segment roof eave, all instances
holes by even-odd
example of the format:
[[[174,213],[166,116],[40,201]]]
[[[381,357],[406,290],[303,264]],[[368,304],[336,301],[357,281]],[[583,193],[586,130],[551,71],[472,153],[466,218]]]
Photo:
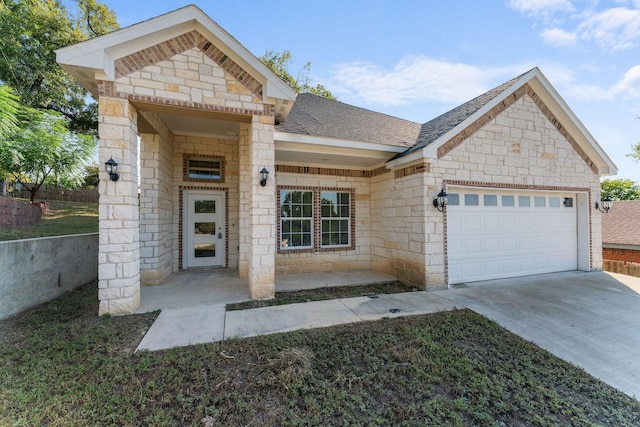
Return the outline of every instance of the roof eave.
[[[221,49],[262,83],[264,101],[275,105],[277,113],[283,120],[289,112],[297,95],[295,91],[280,79],[240,43],[195,5],[190,5],[185,7],[102,36],[56,50],[57,62],[93,94],[97,96],[97,80],[115,81],[115,60],[173,38],[195,29]]]

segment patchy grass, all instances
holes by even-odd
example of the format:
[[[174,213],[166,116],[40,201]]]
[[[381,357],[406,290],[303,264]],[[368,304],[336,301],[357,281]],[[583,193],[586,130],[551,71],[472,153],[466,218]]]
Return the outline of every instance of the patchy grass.
[[[12,319],[0,322],[0,425],[158,425],[230,426],[243,425],[509,425],[597,425],[640,426],[640,403],[469,310],[457,310],[429,315],[392,319],[179,348],[160,352],[131,354],[157,313],[119,317],[97,317],[97,291],[94,283]]]
[[[49,210],[45,216],[39,223],[29,226],[18,227],[13,229],[0,229],[0,241],[17,240],[30,238],[77,234],[98,232],[98,203],[92,203],[70,202],[64,201],[48,201]]]
[[[307,290],[276,292],[274,299],[266,300],[254,300],[237,303],[227,304],[226,309],[228,311],[240,310],[297,303],[335,299],[368,296],[374,296],[380,294],[389,294],[416,291],[416,288],[409,287],[398,281],[390,283],[355,286],[327,287]]]

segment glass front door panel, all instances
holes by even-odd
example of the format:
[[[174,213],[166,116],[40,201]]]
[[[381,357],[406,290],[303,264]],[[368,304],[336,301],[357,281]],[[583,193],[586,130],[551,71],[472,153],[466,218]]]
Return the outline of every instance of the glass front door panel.
[[[216,248],[214,244],[195,244],[194,247],[194,258],[206,258],[215,257]]]
[[[206,213],[210,213],[215,214],[216,212],[216,201],[214,200],[195,200],[195,212],[193,212],[197,214]]]
[[[194,225],[194,230],[196,235],[214,235],[216,230],[216,223],[214,222],[196,222]]]

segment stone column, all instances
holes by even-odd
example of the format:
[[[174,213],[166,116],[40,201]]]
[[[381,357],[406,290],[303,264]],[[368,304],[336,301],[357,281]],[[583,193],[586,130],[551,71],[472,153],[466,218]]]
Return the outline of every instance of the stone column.
[[[99,192],[100,196],[99,215],[100,230],[99,239],[99,314],[131,314],[140,304],[140,258],[139,235],[137,124],[137,110],[126,100],[117,98],[101,97],[99,101],[99,158],[102,165],[111,157],[118,163],[119,180],[115,182],[111,181],[103,168],[100,177]]]
[[[238,269],[240,278],[248,278],[249,272],[249,240],[250,236],[249,221],[249,212],[251,200],[251,188],[256,178],[252,176],[253,172],[249,154],[251,143],[252,128],[250,123],[247,124],[243,123],[240,125],[239,138],[239,147],[238,151],[239,159],[239,254]]]
[[[275,296],[276,211],[275,182],[274,118],[267,116],[254,116],[252,120],[248,151],[249,155],[250,175],[248,190],[249,207],[248,224],[249,228],[248,251],[248,274],[250,295],[252,299],[269,299]],[[265,166],[269,172],[269,178],[265,187],[260,186],[260,172]]]

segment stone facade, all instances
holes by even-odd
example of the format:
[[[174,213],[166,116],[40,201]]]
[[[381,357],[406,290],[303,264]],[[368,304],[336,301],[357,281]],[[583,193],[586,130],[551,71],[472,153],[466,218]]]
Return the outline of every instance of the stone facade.
[[[212,26],[202,25],[177,36],[170,30],[171,38],[148,47],[148,37],[135,41],[140,49],[113,60],[110,81],[98,81],[100,124],[100,162],[112,156],[119,164],[120,181],[111,182],[103,171],[100,184],[99,313],[130,313],[139,305],[139,285],[158,285],[171,273],[183,269],[184,197],[190,191],[214,191],[225,196],[225,268],[237,269],[240,277],[248,278],[250,296],[256,300],[274,297],[276,274],[302,273],[376,269],[424,290],[447,287],[447,214],[434,209],[432,201],[443,188],[457,186],[575,192],[579,227],[578,245],[589,253],[584,269],[601,268],[600,213],[591,209],[592,200],[599,200],[599,169],[526,82],[459,133],[423,156],[412,155],[359,170],[347,166],[307,167],[302,151],[299,160],[276,166],[275,117],[285,118],[296,96],[246,52]],[[297,188],[314,192],[314,244],[303,249],[281,248],[280,190]],[[320,192],[325,191],[350,193],[350,244],[330,247],[321,246]],[[222,136],[201,128],[196,132],[169,126],[165,114],[234,123],[235,132]],[[221,160],[220,178],[192,179],[185,170],[190,158]],[[333,153],[372,149],[368,141],[354,141],[353,148],[346,143]],[[270,171],[265,187],[259,184],[261,169]],[[305,134],[290,144],[305,144]],[[138,190],[138,161],[140,165],[140,186]],[[209,41],[203,34],[215,35]]]

